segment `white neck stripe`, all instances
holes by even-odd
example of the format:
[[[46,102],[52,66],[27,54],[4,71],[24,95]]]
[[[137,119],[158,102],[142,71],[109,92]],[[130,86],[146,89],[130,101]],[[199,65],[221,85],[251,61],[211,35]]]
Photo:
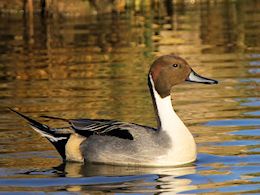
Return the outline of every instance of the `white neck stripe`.
[[[161,98],[157,91],[156,91],[153,80],[151,74],[148,76],[152,86],[152,92],[153,92],[156,109],[158,113],[158,117],[160,124],[158,124],[158,128],[160,129],[172,133],[176,128],[176,130],[185,128],[186,129],[187,129],[183,122],[181,120],[177,115],[174,110],[172,106],[171,97],[170,95],[164,98]]]

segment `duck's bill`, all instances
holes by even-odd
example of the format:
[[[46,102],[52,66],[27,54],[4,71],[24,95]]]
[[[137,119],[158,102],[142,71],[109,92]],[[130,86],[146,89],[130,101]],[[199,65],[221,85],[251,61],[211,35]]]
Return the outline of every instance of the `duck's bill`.
[[[203,77],[197,74],[195,71],[191,70],[191,72],[187,78],[186,77],[186,81],[199,83],[208,84],[218,84],[218,81],[216,80],[211,79]]]

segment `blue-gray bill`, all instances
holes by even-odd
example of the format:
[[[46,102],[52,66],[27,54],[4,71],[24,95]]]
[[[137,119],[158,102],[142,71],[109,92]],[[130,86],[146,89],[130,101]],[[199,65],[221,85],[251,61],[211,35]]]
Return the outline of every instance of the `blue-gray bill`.
[[[199,75],[193,70],[191,70],[191,73],[189,75],[186,79],[186,81],[198,83],[209,84],[218,84],[218,81],[216,80],[210,79]]]

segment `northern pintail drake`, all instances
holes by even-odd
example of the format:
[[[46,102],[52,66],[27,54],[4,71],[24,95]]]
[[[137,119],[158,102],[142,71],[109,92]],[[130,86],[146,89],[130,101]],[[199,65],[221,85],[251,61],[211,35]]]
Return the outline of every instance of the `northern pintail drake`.
[[[155,128],[131,123],[100,119],[66,119],[48,116],[42,116],[54,120],[62,120],[70,124],[65,128],[52,128],[46,125],[36,121],[12,109],[10,109],[28,121],[29,125],[37,132],[50,141],[55,147],[65,162],[66,161],[87,162],[120,165],[143,166],[174,166],[189,163],[196,160],[196,145],[193,136],[185,125],[175,112],[173,108],[170,95],[172,87],[185,81],[208,84],[218,84],[216,80],[205,78],[195,73],[186,61],[180,57],[173,55],[164,55],[155,60],[152,64],[148,76],[148,83],[157,119],[158,126]]]

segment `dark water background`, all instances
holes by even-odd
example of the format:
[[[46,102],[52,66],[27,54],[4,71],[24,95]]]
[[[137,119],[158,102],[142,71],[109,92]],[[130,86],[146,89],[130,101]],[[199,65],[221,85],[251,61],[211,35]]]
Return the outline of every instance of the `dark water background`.
[[[165,0],[154,4],[149,1],[135,1],[135,4],[117,12],[96,12],[77,17],[68,15],[48,17],[42,17],[38,14],[29,16],[19,12],[15,13],[5,12],[0,15],[0,193],[5,194],[9,192],[34,193],[47,192],[68,193],[110,194],[131,193],[138,194],[142,193],[157,194],[163,192],[193,194],[260,194],[260,110],[260,87],[260,2],[253,0],[245,1],[241,0],[231,1],[180,1],[172,4]],[[219,80],[220,84],[215,86],[188,84],[178,85],[172,92],[173,106],[194,135],[198,146],[198,161],[190,165],[172,168],[141,168],[100,165],[83,165],[76,163],[62,164],[58,154],[49,143],[26,125],[22,120],[5,108],[9,106],[36,118],[42,115],[51,115],[72,118],[101,118],[122,120],[152,126],[156,126],[152,105],[146,84],[146,76],[150,63],[159,55],[173,53],[186,58],[195,70],[202,75]],[[54,126],[50,120],[39,119],[43,122]]]

